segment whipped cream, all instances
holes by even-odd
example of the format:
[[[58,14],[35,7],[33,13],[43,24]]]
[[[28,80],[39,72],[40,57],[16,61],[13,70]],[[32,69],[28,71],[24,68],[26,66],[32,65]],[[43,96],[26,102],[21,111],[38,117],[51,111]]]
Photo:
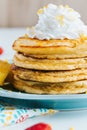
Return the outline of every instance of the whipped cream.
[[[44,7],[37,12],[39,17],[38,23],[33,27],[29,28],[28,33],[29,37],[32,38],[37,38],[41,40],[45,39],[49,40],[50,39],[64,39],[66,38],[71,39],[75,39],[79,38],[83,33],[86,37],[87,35],[87,27],[82,21],[80,18],[80,14],[68,6],[67,5],[65,6],[59,5],[61,6],[57,6],[53,4],[49,4],[49,5]]]

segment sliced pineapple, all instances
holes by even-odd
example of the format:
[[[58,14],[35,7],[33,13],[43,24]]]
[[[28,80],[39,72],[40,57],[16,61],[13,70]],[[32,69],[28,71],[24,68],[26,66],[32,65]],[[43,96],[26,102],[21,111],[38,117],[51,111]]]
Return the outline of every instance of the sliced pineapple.
[[[0,86],[2,86],[3,85],[6,78],[10,71],[11,67],[11,66],[8,62],[0,60]]]

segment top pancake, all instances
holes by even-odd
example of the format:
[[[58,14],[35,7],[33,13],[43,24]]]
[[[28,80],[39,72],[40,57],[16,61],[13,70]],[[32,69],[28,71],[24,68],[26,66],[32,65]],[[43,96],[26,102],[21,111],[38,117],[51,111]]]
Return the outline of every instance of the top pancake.
[[[24,36],[26,37],[21,37],[16,40],[13,45],[13,49],[17,51],[22,53],[34,55],[34,54],[37,55],[54,55],[52,54],[57,55],[63,55],[61,56],[67,55],[68,58],[68,54],[70,57],[78,57],[79,54],[79,57],[83,57],[87,56],[87,37],[83,38],[83,39],[81,38],[73,40],[67,39],[62,40],[58,39],[54,40],[55,39],[49,40],[44,40],[34,39]]]

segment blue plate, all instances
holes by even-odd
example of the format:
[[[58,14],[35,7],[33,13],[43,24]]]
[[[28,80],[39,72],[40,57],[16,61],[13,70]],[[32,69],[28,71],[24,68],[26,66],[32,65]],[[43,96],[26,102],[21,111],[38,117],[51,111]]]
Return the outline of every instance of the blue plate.
[[[72,110],[87,109],[87,94],[82,94],[66,95],[42,95],[30,94],[19,92],[10,91],[2,89],[0,89],[0,101],[10,104],[18,106],[26,107],[31,108],[45,108],[52,109],[67,110]]]

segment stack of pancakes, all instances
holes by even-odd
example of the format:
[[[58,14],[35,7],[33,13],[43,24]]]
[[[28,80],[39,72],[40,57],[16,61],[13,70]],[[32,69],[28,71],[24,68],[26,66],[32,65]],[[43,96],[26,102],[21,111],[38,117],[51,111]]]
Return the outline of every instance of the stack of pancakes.
[[[44,94],[65,94],[82,93],[87,91],[87,37],[80,37],[79,39],[71,40],[67,39],[61,40],[41,40],[33,38],[29,38],[28,36],[24,36],[24,37],[19,38],[14,42],[13,47],[13,49],[17,52],[14,56],[14,63],[12,72],[13,72],[13,86],[19,90],[24,91],[29,93]]]

